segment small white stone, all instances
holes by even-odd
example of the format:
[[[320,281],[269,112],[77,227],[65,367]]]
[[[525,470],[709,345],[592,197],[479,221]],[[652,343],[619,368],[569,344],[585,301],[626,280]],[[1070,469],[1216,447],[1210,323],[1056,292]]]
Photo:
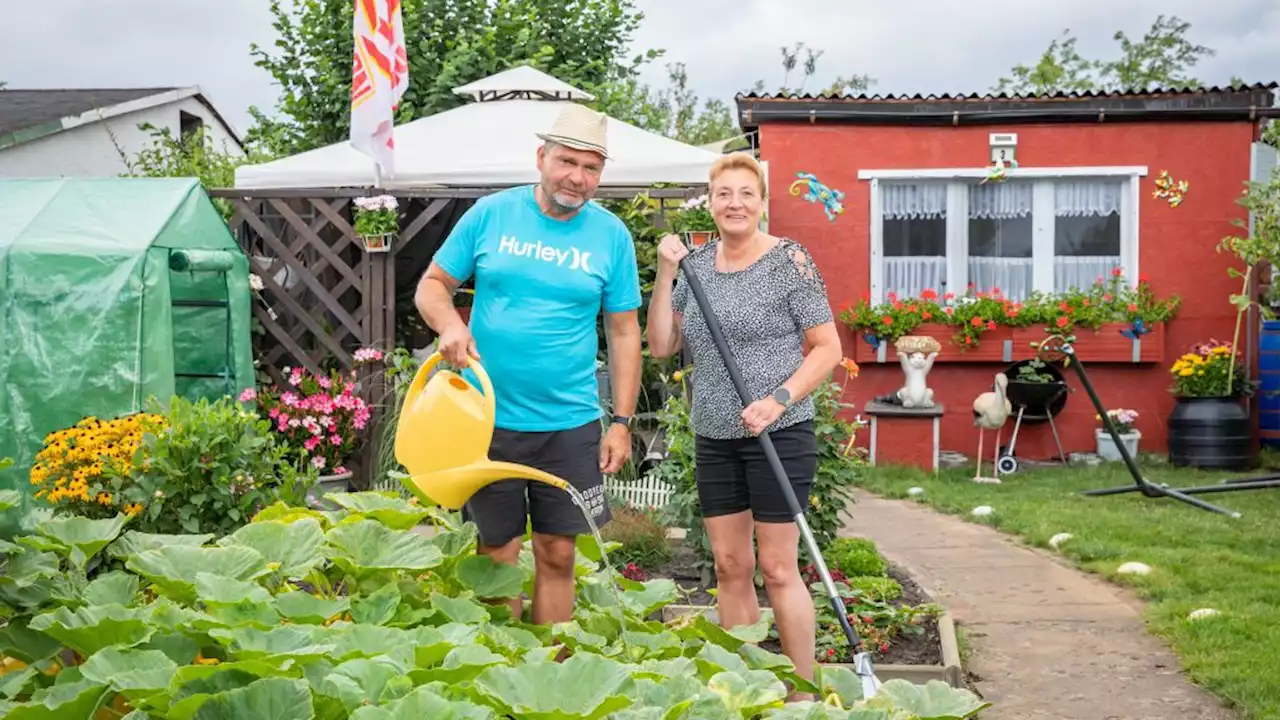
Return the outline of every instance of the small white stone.
[[[1116,572],[1123,574],[1129,574],[1146,575],[1151,572],[1151,567],[1141,562],[1127,562],[1119,566]]]
[[[1189,613],[1188,619],[1192,621],[1203,619],[1215,616],[1220,614],[1218,610],[1211,608],[1200,608]]]
[[[994,511],[991,506],[984,505],[976,507],[972,510],[972,515],[979,517],[985,517],[991,515]]]
[[[909,496],[914,497],[924,494],[924,489],[917,486],[909,488],[907,492]]]
[[[1052,548],[1056,549],[1063,543],[1073,538],[1072,534],[1063,532],[1056,534],[1049,539],[1048,543]]]

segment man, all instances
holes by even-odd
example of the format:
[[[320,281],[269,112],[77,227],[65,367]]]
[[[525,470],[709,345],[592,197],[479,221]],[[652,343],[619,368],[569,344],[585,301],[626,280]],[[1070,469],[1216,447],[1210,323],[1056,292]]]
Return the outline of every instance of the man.
[[[417,288],[415,303],[426,323],[439,334],[439,349],[446,361],[461,368],[472,358],[482,363],[494,386],[497,422],[489,458],[531,466],[568,480],[584,496],[598,526],[611,519],[603,487],[603,475],[617,472],[630,456],[632,423],[641,377],[641,338],[637,312],[641,299],[635,251],[630,233],[620,219],[591,201],[607,160],[606,117],[575,103],[568,103],[537,151],[538,184],[498,192],[480,199],[461,218],[436,255]],[[517,564],[528,517],[532,527],[535,573],[532,621],[541,625],[571,620],[574,602],[575,538],[589,529],[582,512],[564,491],[538,482],[507,480],[485,487],[469,500],[463,514],[479,526],[479,552],[501,562]],[[602,434],[596,373],[597,321],[602,308],[606,319],[614,413]],[[469,329],[451,301],[458,285],[474,275],[476,288]],[[518,618],[523,607],[518,597],[510,605]]]

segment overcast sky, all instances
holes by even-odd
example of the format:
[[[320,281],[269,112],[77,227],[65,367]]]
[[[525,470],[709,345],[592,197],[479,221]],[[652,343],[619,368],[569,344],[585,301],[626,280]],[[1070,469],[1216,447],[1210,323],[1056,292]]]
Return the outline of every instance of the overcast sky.
[[[782,80],[779,47],[800,41],[825,51],[809,89],[828,83],[838,74],[868,73],[879,80],[874,93],[960,93],[985,91],[1013,64],[1032,61],[1066,27],[1079,37],[1078,48],[1085,57],[1113,57],[1116,44],[1110,37],[1118,29],[1140,38],[1159,12],[1192,22],[1191,39],[1219,51],[1195,70],[1200,81],[1219,85],[1235,74],[1250,82],[1280,80],[1280,3],[1275,0],[851,0],[637,0],[647,17],[635,40],[637,50],[658,46],[667,49],[666,61],[685,61],[693,88],[701,97],[731,98],[763,77],[771,88]],[[59,0],[39,3],[8,3],[0,29],[0,78],[12,88],[129,87],[199,84],[241,133],[249,126],[248,105],[272,108],[277,94],[270,77],[251,63],[249,44],[270,45],[274,37],[267,0]],[[661,62],[649,71],[652,81],[665,80]]]

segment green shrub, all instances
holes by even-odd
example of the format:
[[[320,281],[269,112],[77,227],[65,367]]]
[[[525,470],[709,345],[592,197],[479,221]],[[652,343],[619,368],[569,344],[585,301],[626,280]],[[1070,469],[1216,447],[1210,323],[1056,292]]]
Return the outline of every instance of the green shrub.
[[[618,542],[623,545],[609,553],[610,562],[616,567],[633,563],[642,568],[651,570],[671,560],[672,551],[666,535],[666,529],[652,514],[630,508],[621,507],[614,510],[612,519],[601,531],[602,537],[608,542]]]
[[[830,567],[838,569],[848,577],[867,576],[886,576],[887,564],[872,540],[859,538],[837,538],[825,551],[826,559]]]
[[[877,576],[856,576],[846,578],[851,588],[862,593],[871,599],[883,602],[891,602],[901,597],[903,593],[903,589],[899,582],[891,577]]]

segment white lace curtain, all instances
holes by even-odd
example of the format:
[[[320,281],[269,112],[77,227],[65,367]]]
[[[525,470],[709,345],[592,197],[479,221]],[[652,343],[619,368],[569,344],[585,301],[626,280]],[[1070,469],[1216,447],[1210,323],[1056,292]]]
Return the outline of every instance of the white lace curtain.
[[[1107,179],[1063,179],[1054,181],[1054,210],[1057,217],[1103,216],[1121,213],[1124,181]],[[883,219],[904,219],[945,218],[947,214],[948,182],[883,183],[880,188]],[[885,291],[905,297],[917,295],[926,288],[962,292],[964,288],[946,287],[947,258],[943,256],[887,256],[883,259]],[[1033,210],[1034,183],[1010,181],[1002,183],[975,184],[968,187],[968,219],[1011,219],[1032,216]],[[1034,260],[1030,258],[972,257],[967,258],[967,280],[983,291],[998,286],[1006,296],[1017,299],[1027,298],[1033,290]],[[1053,258],[1055,290],[1091,286],[1098,276],[1105,277],[1121,262],[1117,256],[1066,256]]]
[[[948,188],[945,182],[906,184],[884,184],[881,189],[883,219],[933,219],[946,217]],[[916,297],[925,289],[932,289],[941,293],[946,279],[946,255],[934,256],[884,256],[884,275],[886,292],[893,292],[902,297]]]
[[[1059,217],[1103,217],[1121,212],[1124,185],[1123,181],[1091,179],[1087,180],[1060,180],[1055,183],[1055,215]],[[1113,268],[1121,264],[1121,257],[1117,255],[1100,256],[1054,256],[1054,290],[1060,292],[1067,291],[1073,287],[1083,289],[1090,287],[1099,278],[1107,278]]]

